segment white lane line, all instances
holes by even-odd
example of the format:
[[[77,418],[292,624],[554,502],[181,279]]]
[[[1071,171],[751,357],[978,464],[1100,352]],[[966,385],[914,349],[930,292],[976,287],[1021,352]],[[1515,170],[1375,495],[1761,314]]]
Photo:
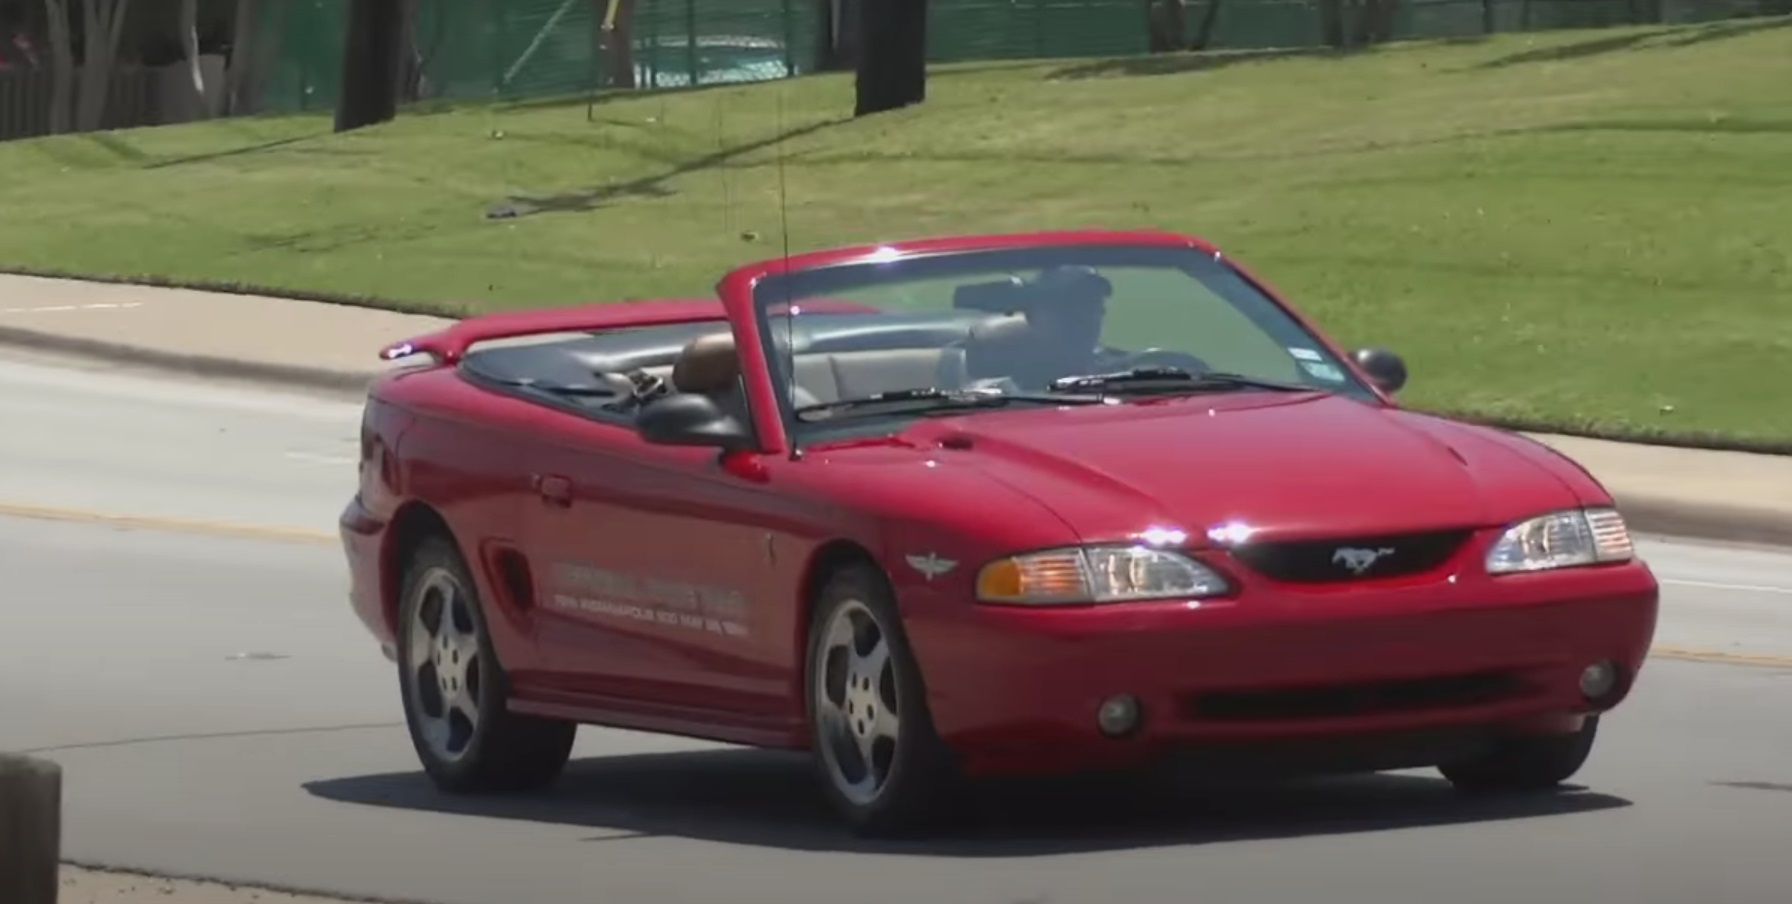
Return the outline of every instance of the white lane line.
[[[1792,595],[1792,587],[1784,587],[1764,585],[1753,585],[1663,578],[1658,580],[1661,584],[1709,589],[1787,595]]]
[[[79,305],[63,305],[9,308],[0,309],[0,314],[51,313],[90,310],[115,310],[141,307],[144,303],[136,302],[128,303],[95,303]]]

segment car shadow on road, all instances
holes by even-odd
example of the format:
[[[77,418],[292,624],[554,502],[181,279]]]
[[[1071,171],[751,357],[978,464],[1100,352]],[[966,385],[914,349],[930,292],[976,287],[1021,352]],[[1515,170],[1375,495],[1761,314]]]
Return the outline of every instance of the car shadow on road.
[[[345,803],[585,827],[603,831],[589,840],[660,836],[799,850],[965,857],[1023,857],[1351,833],[1552,816],[1630,806],[1627,800],[1570,787],[1558,793],[1490,798],[1459,796],[1440,778],[1395,774],[1217,788],[1181,784],[1173,788],[1116,778],[982,783],[962,803],[950,826],[927,840],[875,841],[854,838],[832,817],[804,757],[783,752],[727,749],[593,758],[575,761],[551,791],[513,797],[457,797],[439,793],[419,771],[316,780],[304,786],[314,796]]]

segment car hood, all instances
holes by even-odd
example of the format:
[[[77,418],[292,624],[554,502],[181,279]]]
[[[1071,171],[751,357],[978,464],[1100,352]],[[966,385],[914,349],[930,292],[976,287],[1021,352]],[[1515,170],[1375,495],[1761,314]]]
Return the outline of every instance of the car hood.
[[[1129,537],[1152,528],[1184,530],[1197,540],[1217,526],[1245,525],[1261,538],[1366,536],[1445,528],[1488,527],[1581,503],[1574,490],[1540,457],[1520,453],[1503,433],[1335,396],[1240,395],[1183,397],[1112,406],[1019,411],[924,421],[905,431],[904,440],[933,448],[1048,507],[1086,542]]]

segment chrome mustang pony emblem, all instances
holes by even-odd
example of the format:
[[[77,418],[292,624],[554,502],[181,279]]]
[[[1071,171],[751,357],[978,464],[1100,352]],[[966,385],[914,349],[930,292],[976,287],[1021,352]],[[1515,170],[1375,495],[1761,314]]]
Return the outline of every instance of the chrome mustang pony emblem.
[[[1383,547],[1375,549],[1344,547],[1336,549],[1331,558],[1332,564],[1339,564],[1356,575],[1362,575],[1379,560],[1394,553],[1395,549]]]
[[[949,572],[957,565],[956,561],[940,558],[934,553],[930,552],[924,556],[920,555],[907,555],[906,562],[930,581]]]

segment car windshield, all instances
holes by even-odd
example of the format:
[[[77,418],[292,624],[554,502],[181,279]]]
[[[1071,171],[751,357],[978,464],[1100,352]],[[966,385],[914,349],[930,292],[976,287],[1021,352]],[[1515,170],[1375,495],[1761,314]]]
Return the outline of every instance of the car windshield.
[[[755,285],[755,301],[785,413],[803,430],[872,422],[890,428],[918,416],[961,414],[993,407],[1130,402],[1169,396],[1241,392],[1326,392],[1371,401],[1376,395],[1294,317],[1221,258],[1198,249],[1156,246],[1054,245],[906,256],[893,253],[868,260],[768,277]],[[827,311],[804,310],[804,302],[834,301]]]

